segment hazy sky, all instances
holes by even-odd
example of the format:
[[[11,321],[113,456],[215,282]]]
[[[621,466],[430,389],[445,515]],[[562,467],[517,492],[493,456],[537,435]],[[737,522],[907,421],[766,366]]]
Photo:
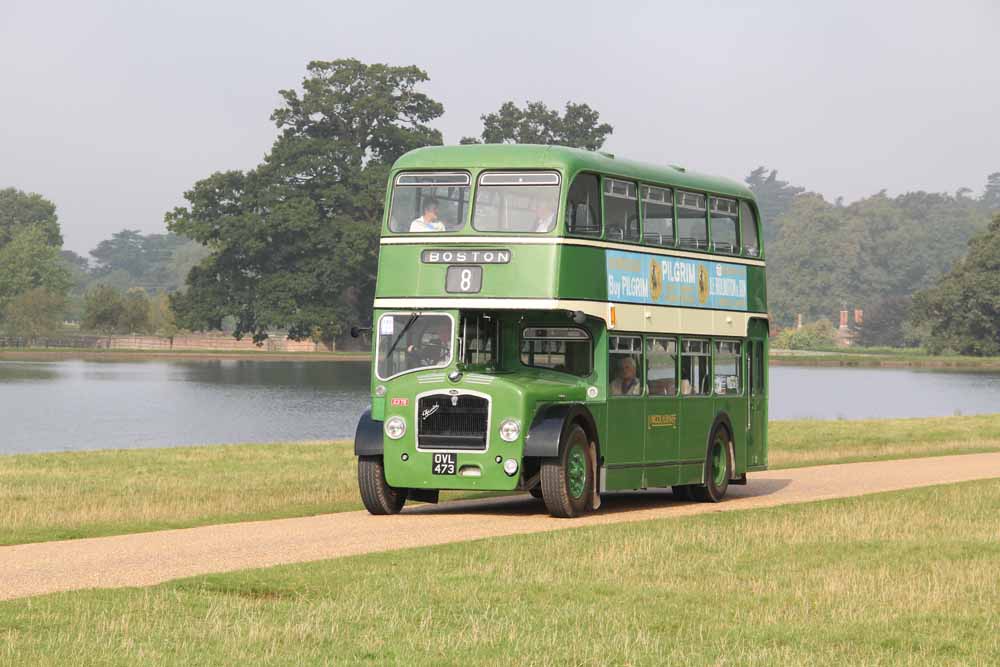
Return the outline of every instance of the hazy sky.
[[[215,170],[251,168],[259,162],[276,136],[269,115],[278,104],[277,89],[298,86],[309,60],[355,57],[367,62],[419,65],[432,77],[425,91],[445,105],[445,115],[437,123],[449,144],[480,130],[479,116],[506,101],[540,100],[559,108],[568,100],[591,103],[616,130],[604,148],[631,158],[680,165],[741,180],[757,164],[777,168],[782,177],[832,198],[842,195],[850,201],[887,188],[891,194],[918,189],[952,192],[963,185],[980,193],[988,173],[1000,170],[1000,6],[994,0],[942,2],[594,2],[308,2],[177,0],[154,2],[0,0],[0,186],[40,192],[57,204],[67,248],[83,253],[123,227],[162,232],[164,212],[183,202],[183,191]]]

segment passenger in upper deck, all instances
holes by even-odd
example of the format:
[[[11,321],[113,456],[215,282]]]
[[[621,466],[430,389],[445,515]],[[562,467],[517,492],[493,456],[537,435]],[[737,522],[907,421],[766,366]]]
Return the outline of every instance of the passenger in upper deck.
[[[553,230],[555,223],[555,211],[551,197],[543,196],[534,198],[532,208],[535,218],[533,225],[532,231],[537,232],[547,232]]]
[[[429,198],[423,201],[423,211],[422,215],[414,220],[410,225],[409,232],[440,232],[447,231],[444,223],[439,220],[439,205],[436,199]]]

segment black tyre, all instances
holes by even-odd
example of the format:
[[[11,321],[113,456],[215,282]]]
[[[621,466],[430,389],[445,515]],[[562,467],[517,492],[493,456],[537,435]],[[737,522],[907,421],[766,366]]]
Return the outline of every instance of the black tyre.
[[[373,515],[387,515],[399,513],[405,503],[407,494],[405,489],[396,489],[388,485],[385,478],[382,456],[361,456],[358,462],[358,479],[361,498],[366,509]]]
[[[540,484],[528,490],[531,496],[537,499],[542,499],[543,496],[541,486]]]
[[[672,493],[677,500],[684,501],[689,501],[693,500],[692,495],[692,490],[691,485],[676,485],[671,487]]]
[[[585,432],[579,425],[574,424],[564,435],[558,458],[544,460],[541,467],[541,489],[542,497],[547,509],[552,516],[562,518],[569,518],[581,516],[591,504],[593,489],[593,467],[590,444]]]
[[[705,462],[705,484],[693,486],[692,491],[693,499],[703,502],[720,502],[726,494],[732,473],[732,467],[733,463],[730,459],[730,450],[729,446],[730,436],[728,430],[722,425],[716,427],[710,439]]]

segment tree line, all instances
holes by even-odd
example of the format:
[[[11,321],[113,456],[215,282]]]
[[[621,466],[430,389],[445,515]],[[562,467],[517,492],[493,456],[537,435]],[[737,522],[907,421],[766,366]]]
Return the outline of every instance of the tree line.
[[[227,329],[260,342],[272,331],[286,331],[292,339],[341,340],[351,324],[368,320],[373,299],[379,236],[388,171],[397,157],[414,148],[443,144],[442,134],[431,126],[445,109],[422,89],[430,78],[422,69],[344,60],[309,62],[299,89],[279,90],[282,102],[270,115],[279,133],[260,165],[252,169],[216,172],[198,181],[184,194],[187,204],[166,213],[167,234],[145,235],[126,229],[98,245],[87,259],[60,249],[61,239],[54,206],[42,197],[10,189],[0,191],[0,328],[21,329],[39,313],[70,315],[88,329],[105,332]],[[892,197],[883,192],[849,204],[833,201],[779,178],[776,170],[758,166],[744,179],[759,201],[767,255],[769,304],[775,327],[790,327],[798,314],[815,323],[808,335],[824,341],[840,308],[865,310],[859,341],[867,345],[915,345],[972,354],[997,353],[988,333],[1000,329],[989,286],[997,283],[996,267],[987,260],[994,247],[991,211],[1000,210],[1000,172],[989,175],[981,196],[964,189],[954,194],[911,192]],[[483,116],[480,136],[462,138],[460,143],[543,143],[599,150],[614,130],[590,105],[569,101],[561,111],[532,100],[521,106],[510,100]],[[147,320],[136,316],[145,297]]]
[[[209,253],[199,244],[171,233],[144,235],[135,230],[124,230],[103,241],[89,253],[89,259],[62,247],[63,241],[55,204],[39,194],[7,188],[0,190],[0,333],[29,340],[66,333],[66,324],[84,331],[106,334],[121,333],[159,333],[171,337],[177,330],[167,294],[183,288],[188,271]]]

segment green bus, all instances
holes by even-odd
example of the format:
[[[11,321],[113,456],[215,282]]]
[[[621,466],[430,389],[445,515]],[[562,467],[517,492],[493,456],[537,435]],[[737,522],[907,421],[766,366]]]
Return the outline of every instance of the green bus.
[[[767,469],[768,323],[763,252],[754,197],[744,185],[673,166],[659,167],[621,159],[613,155],[555,146],[473,145],[423,148],[404,154],[391,169],[382,232],[372,327],[373,356],[371,409],[360,418],[355,438],[360,494],[371,514],[396,514],[408,499],[436,503],[440,490],[526,491],[541,499],[552,516],[573,517],[599,506],[602,493],[669,486],[682,499],[719,502],[730,484],[746,484],[747,473]]]

